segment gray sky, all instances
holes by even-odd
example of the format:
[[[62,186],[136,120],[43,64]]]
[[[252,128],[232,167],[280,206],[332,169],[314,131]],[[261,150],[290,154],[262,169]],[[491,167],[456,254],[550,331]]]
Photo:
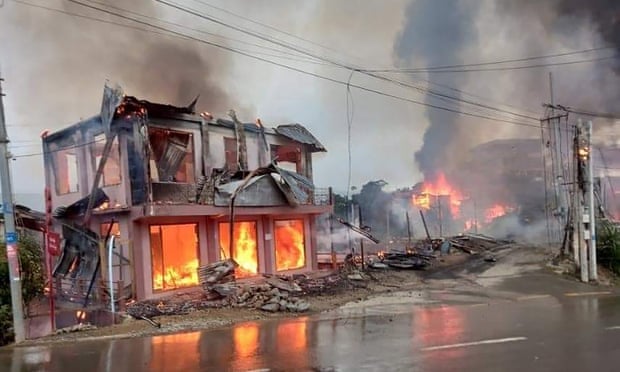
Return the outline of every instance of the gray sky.
[[[13,164],[14,188],[23,193],[40,193],[43,188],[42,156],[21,156],[40,152],[39,135],[43,129],[56,130],[99,112],[103,83],[107,79],[120,83],[128,94],[150,100],[181,105],[201,94],[199,108],[223,117],[228,108],[237,108],[243,120],[252,121],[258,116],[266,126],[298,121],[308,127],[325,145],[329,152],[315,157],[315,184],[345,191],[347,183],[347,128],[346,87],[198,43],[98,22],[20,4],[12,0],[5,0],[0,12],[0,66],[4,82],[6,118],[16,160]],[[475,0],[449,1],[286,1],[282,0],[230,1],[205,1],[330,48],[325,49],[205,6],[202,0],[171,0],[243,27],[292,43],[313,53],[367,67],[405,67],[487,61],[584,49],[604,43],[597,30],[587,18],[574,21],[569,32],[562,27],[565,15],[554,8],[561,0],[517,10],[501,5],[507,1]],[[370,180],[385,179],[391,188],[410,186],[423,178],[413,156],[422,147],[425,132],[431,123],[441,136],[443,167],[453,166],[469,147],[491,139],[515,136],[530,137],[539,135],[539,130],[460,116],[438,116],[420,106],[352,88],[352,185],[358,186]],[[540,103],[548,100],[547,69],[439,77],[432,80],[476,95],[476,100],[494,105],[509,104],[538,117],[542,112]],[[174,27],[184,32],[311,72],[346,81],[351,72],[339,68],[300,61],[308,57],[286,55],[286,59],[265,55],[282,53],[267,48],[282,48],[166,7],[153,1],[137,0],[132,2],[95,0],[204,31],[260,45],[248,45]],[[555,69],[556,101],[594,106],[606,96],[615,96],[618,85],[615,74],[595,63]],[[432,102],[425,94],[354,73],[352,83],[423,102]],[[22,0],[26,2],[122,23],[128,22],[60,0]],[[466,16],[460,25],[441,15],[461,8]],[[417,75],[414,80],[406,76],[398,77],[425,87],[428,76]],[[442,127],[441,117],[450,117],[450,127]],[[436,28],[446,29],[445,35],[437,35]],[[452,45],[441,44],[455,36]]]

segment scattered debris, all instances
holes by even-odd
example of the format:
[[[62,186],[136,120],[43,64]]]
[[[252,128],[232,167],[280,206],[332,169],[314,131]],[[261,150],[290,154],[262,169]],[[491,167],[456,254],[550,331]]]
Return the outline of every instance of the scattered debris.
[[[97,329],[97,327],[89,323],[80,323],[73,326],[62,328],[55,331],[56,336],[57,335],[61,334],[79,332],[84,331],[93,330]]]

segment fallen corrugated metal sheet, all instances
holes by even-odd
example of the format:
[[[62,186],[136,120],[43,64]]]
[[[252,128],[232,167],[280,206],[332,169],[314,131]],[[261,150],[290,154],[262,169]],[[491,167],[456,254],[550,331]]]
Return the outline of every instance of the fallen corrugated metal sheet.
[[[235,200],[235,206],[274,206],[289,205],[294,207],[300,205],[311,203],[314,187],[313,183],[308,179],[295,173],[271,165],[270,167],[264,168],[262,172],[250,180],[243,190],[239,192]],[[243,180],[235,180],[230,182],[215,186],[215,206],[228,206],[232,195],[244,182]]]
[[[283,206],[288,204],[288,202],[275,182],[269,174],[258,176],[253,178],[237,196],[235,200],[235,205],[249,207],[254,206],[258,207],[269,206]],[[230,202],[230,198],[236,189],[243,184],[243,180],[238,180],[222,185],[216,186],[215,201],[215,206],[228,206]]]
[[[275,132],[281,135],[298,142],[309,145],[314,152],[327,152],[326,148],[322,145],[314,135],[303,126],[300,124],[289,124],[287,125],[281,125],[275,128],[274,127]]]

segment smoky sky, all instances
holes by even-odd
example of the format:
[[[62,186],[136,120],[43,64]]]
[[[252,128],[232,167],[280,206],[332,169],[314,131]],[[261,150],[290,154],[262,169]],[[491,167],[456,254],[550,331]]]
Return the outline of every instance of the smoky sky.
[[[604,46],[620,49],[620,2],[611,0],[581,1],[577,0],[527,1],[471,1],[467,0],[447,1],[417,0],[406,6],[402,29],[394,43],[395,60],[401,66],[439,66],[485,60],[482,55],[523,57],[550,54],[557,50],[568,51]],[[414,154],[416,163],[425,177],[433,178],[438,171],[447,171],[455,168],[462,154],[482,140],[490,140],[500,130],[451,113],[427,109],[428,126],[424,133],[422,147]],[[617,59],[603,64],[585,64],[557,71],[555,78],[556,103],[598,111],[617,111],[617,103],[620,98],[617,71]],[[443,84],[462,90],[472,87],[508,101],[524,103],[531,108],[539,108],[542,116],[541,104],[549,101],[547,82],[548,69],[523,72],[506,72],[501,75],[431,74],[426,77],[429,81]],[[605,57],[614,54],[612,49],[575,57],[580,58]],[[425,96],[425,103],[446,105],[429,94]],[[522,136],[525,130],[506,130],[516,137]],[[461,99],[459,91],[451,91],[451,95]],[[461,104],[460,109],[469,109]],[[602,121],[601,126],[610,124]]]

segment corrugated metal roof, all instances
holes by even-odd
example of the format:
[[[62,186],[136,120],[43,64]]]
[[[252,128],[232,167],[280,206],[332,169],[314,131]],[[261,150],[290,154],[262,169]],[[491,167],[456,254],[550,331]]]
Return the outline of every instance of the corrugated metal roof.
[[[290,124],[286,125],[281,125],[275,128],[276,133],[298,142],[309,145],[312,149],[313,152],[327,152],[326,148],[303,126],[300,124]]]

